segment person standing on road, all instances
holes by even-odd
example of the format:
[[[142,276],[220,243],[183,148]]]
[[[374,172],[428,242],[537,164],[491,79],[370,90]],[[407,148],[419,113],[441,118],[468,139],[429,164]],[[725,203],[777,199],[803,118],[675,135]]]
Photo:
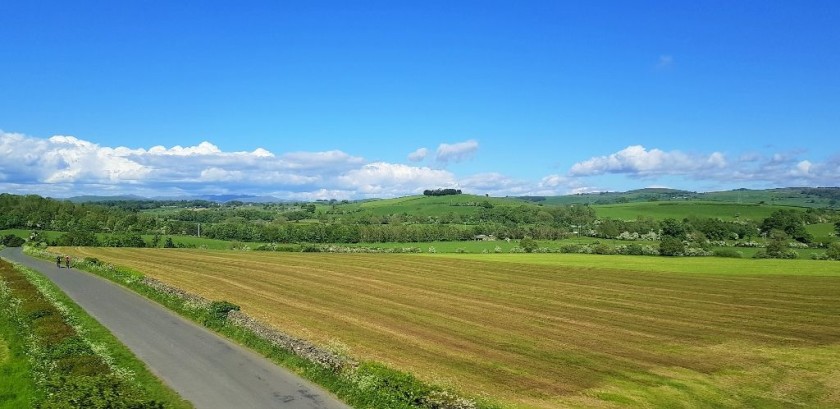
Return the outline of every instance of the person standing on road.
[[[65,259],[66,268],[70,268],[71,259],[69,255],[67,255],[66,254]]]
[[[61,256],[56,256],[56,264],[58,268],[61,268]]]

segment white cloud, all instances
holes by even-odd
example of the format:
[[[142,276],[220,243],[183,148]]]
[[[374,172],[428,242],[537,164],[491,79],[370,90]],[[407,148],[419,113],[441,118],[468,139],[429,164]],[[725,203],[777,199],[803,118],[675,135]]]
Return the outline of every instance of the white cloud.
[[[715,152],[707,156],[697,155],[690,155],[677,151],[666,152],[658,149],[648,150],[640,145],[633,145],[610,155],[595,157],[585,161],[576,163],[571,167],[570,174],[574,176],[589,176],[609,173],[626,174],[634,176],[681,175],[705,169],[726,167],[726,160],[723,154],[719,152]]]
[[[471,158],[478,149],[479,147],[479,143],[473,139],[452,144],[442,143],[438,146],[436,153],[436,161],[443,163],[456,162],[456,163]]]
[[[736,187],[753,186],[758,183],[767,186],[835,186],[840,178],[840,157],[830,159],[823,163],[800,158],[802,151],[778,152],[766,156],[753,152],[739,155],[734,161],[728,160],[722,152],[714,152],[708,155],[700,154],[691,155],[676,151],[667,152],[657,149],[648,150],[641,146],[635,145],[609,155],[596,157],[574,164],[569,171],[569,176],[586,177],[607,174],[621,174],[635,178],[655,178],[669,176],[680,176],[695,180],[710,181],[722,186]]]
[[[418,162],[424,160],[428,154],[428,149],[424,147],[416,150],[412,152],[408,155],[408,160],[414,162]]]
[[[245,151],[226,151],[207,141],[194,146],[108,147],[71,136],[59,135],[44,139],[0,131],[0,191],[61,197],[85,194],[136,194],[146,196],[176,196],[229,193],[267,195],[299,200],[389,197],[418,193],[431,188],[460,188],[468,193],[508,196],[529,195],[539,196],[626,189],[632,188],[631,184],[616,182],[616,175],[645,180],[647,185],[662,184],[682,188],[680,180],[702,181],[704,185],[728,187],[833,186],[840,180],[840,155],[821,161],[805,157],[802,150],[767,154],[746,153],[729,157],[721,152],[687,154],[679,151],[666,151],[635,145],[607,155],[594,157],[574,164],[566,174],[550,174],[538,180],[517,179],[498,172],[486,172],[460,177],[445,169],[384,162],[367,162],[364,158],[339,151],[274,153],[262,148]],[[475,140],[451,144],[441,144],[435,153],[437,162],[461,161],[473,154],[479,146]],[[412,153],[414,158],[427,157],[432,153],[422,148]]]
[[[294,152],[277,155],[263,148],[247,151],[226,152],[206,141],[194,146],[155,147],[148,148],[106,147],[70,136],[55,136],[45,139],[0,131],[0,180],[20,191],[20,186],[49,186],[49,191],[57,191],[59,185],[82,187],[100,192],[114,186],[132,184],[134,191],[149,190],[154,193],[175,190],[184,193],[206,189],[222,192],[229,188],[244,191],[286,186],[298,189],[328,179],[334,179],[346,171],[355,169],[364,164],[364,159],[336,150],[321,152]]]
[[[418,167],[382,162],[376,162],[365,165],[358,169],[350,170],[337,178],[338,184],[345,188],[352,188],[364,195],[369,196],[381,195],[386,196],[394,196],[408,192],[416,193],[428,188],[445,187],[452,187],[456,186],[454,175],[446,170],[433,169],[426,167]]]

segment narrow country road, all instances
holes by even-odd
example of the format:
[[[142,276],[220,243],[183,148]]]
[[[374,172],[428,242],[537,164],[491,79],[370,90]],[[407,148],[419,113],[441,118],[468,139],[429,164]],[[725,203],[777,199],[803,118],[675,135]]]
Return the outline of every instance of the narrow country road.
[[[291,409],[350,409],[326,391],[248,350],[167,310],[161,306],[127,289],[91,274],[74,269],[58,268],[54,264],[24,255],[19,248],[7,248],[0,251],[0,256],[42,272],[61,288],[65,293],[109,330],[141,359],[160,378],[183,397],[200,409],[286,408]]]

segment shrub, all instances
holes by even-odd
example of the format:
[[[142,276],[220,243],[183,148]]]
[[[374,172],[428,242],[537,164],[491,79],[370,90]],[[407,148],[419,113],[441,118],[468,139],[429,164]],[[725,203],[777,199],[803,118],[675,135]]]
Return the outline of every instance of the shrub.
[[[231,303],[227,301],[215,301],[210,304],[210,313],[212,317],[218,319],[222,320],[226,319],[228,312],[233,311],[239,311],[240,307],[238,305]]]
[[[57,409],[84,408],[98,409],[113,408],[128,408],[161,409],[165,407],[162,403],[146,399],[141,392],[136,389],[128,382],[118,378],[113,375],[106,375],[68,377],[64,376],[54,376],[47,384],[47,399],[39,406],[44,409]]]
[[[560,252],[563,253],[577,253],[581,252],[581,246],[576,244],[565,244],[560,246]]]
[[[592,251],[596,254],[604,255],[615,254],[615,252],[613,248],[607,244],[598,244],[596,245],[595,245]]]
[[[208,316],[203,320],[203,324],[211,328],[223,326],[226,321],[230,311],[238,311],[241,309],[238,305],[225,301],[214,301],[210,303]]]
[[[713,256],[717,257],[732,258],[740,258],[742,257],[742,253],[737,251],[733,249],[719,249],[713,251]]]
[[[0,244],[4,245],[8,247],[18,247],[22,246],[25,242],[23,238],[11,234],[5,236],[0,240]]]
[[[686,247],[683,254],[686,256],[695,257],[709,256],[713,254],[711,251],[706,250],[701,247]]]
[[[520,247],[527,253],[531,253],[535,251],[538,247],[538,243],[534,240],[526,237],[521,240],[520,241]]]
[[[840,242],[834,242],[829,245],[827,249],[825,254],[827,258],[834,260],[840,260]]]
[[[619,254],[628,255],[643,255],[644,251],[642,246],[638,244],[631,244],[624,246],[617,246],[615,251]]]
[[[103,263],[98,258],[92,257],[85,257],[83,260],[83,262],[94,266],[99,266]]]
[[[675,237],[664,237],[660,243],[659,250],[660,255],[665,256],[682,256],[685,250],[685,246],[683,242],[679,239]]]

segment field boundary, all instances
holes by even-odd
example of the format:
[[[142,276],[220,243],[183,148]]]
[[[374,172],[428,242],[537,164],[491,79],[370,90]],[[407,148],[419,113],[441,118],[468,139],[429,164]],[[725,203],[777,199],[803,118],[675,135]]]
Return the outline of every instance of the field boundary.
[[[425,384],[410,374],[396,370],[376,362],[358,362],[349,357],[317,346],[307,341],[279,331],[240,311],[238,306],[227,301],[212,301],[126,268],[103,263],[95,259],[76,260],[73,266],[78,269],[92,273],[128,288],[195,322],[227,337],[259,353],[276,363],[323,387],[356,408],[427,409],[501,409],[497,403],[484,400],[470,399],[452,391],[433,385]],[[47,260],[53,260],[58,255],[43,249],[24,246],[24,252],[28,255]]]

